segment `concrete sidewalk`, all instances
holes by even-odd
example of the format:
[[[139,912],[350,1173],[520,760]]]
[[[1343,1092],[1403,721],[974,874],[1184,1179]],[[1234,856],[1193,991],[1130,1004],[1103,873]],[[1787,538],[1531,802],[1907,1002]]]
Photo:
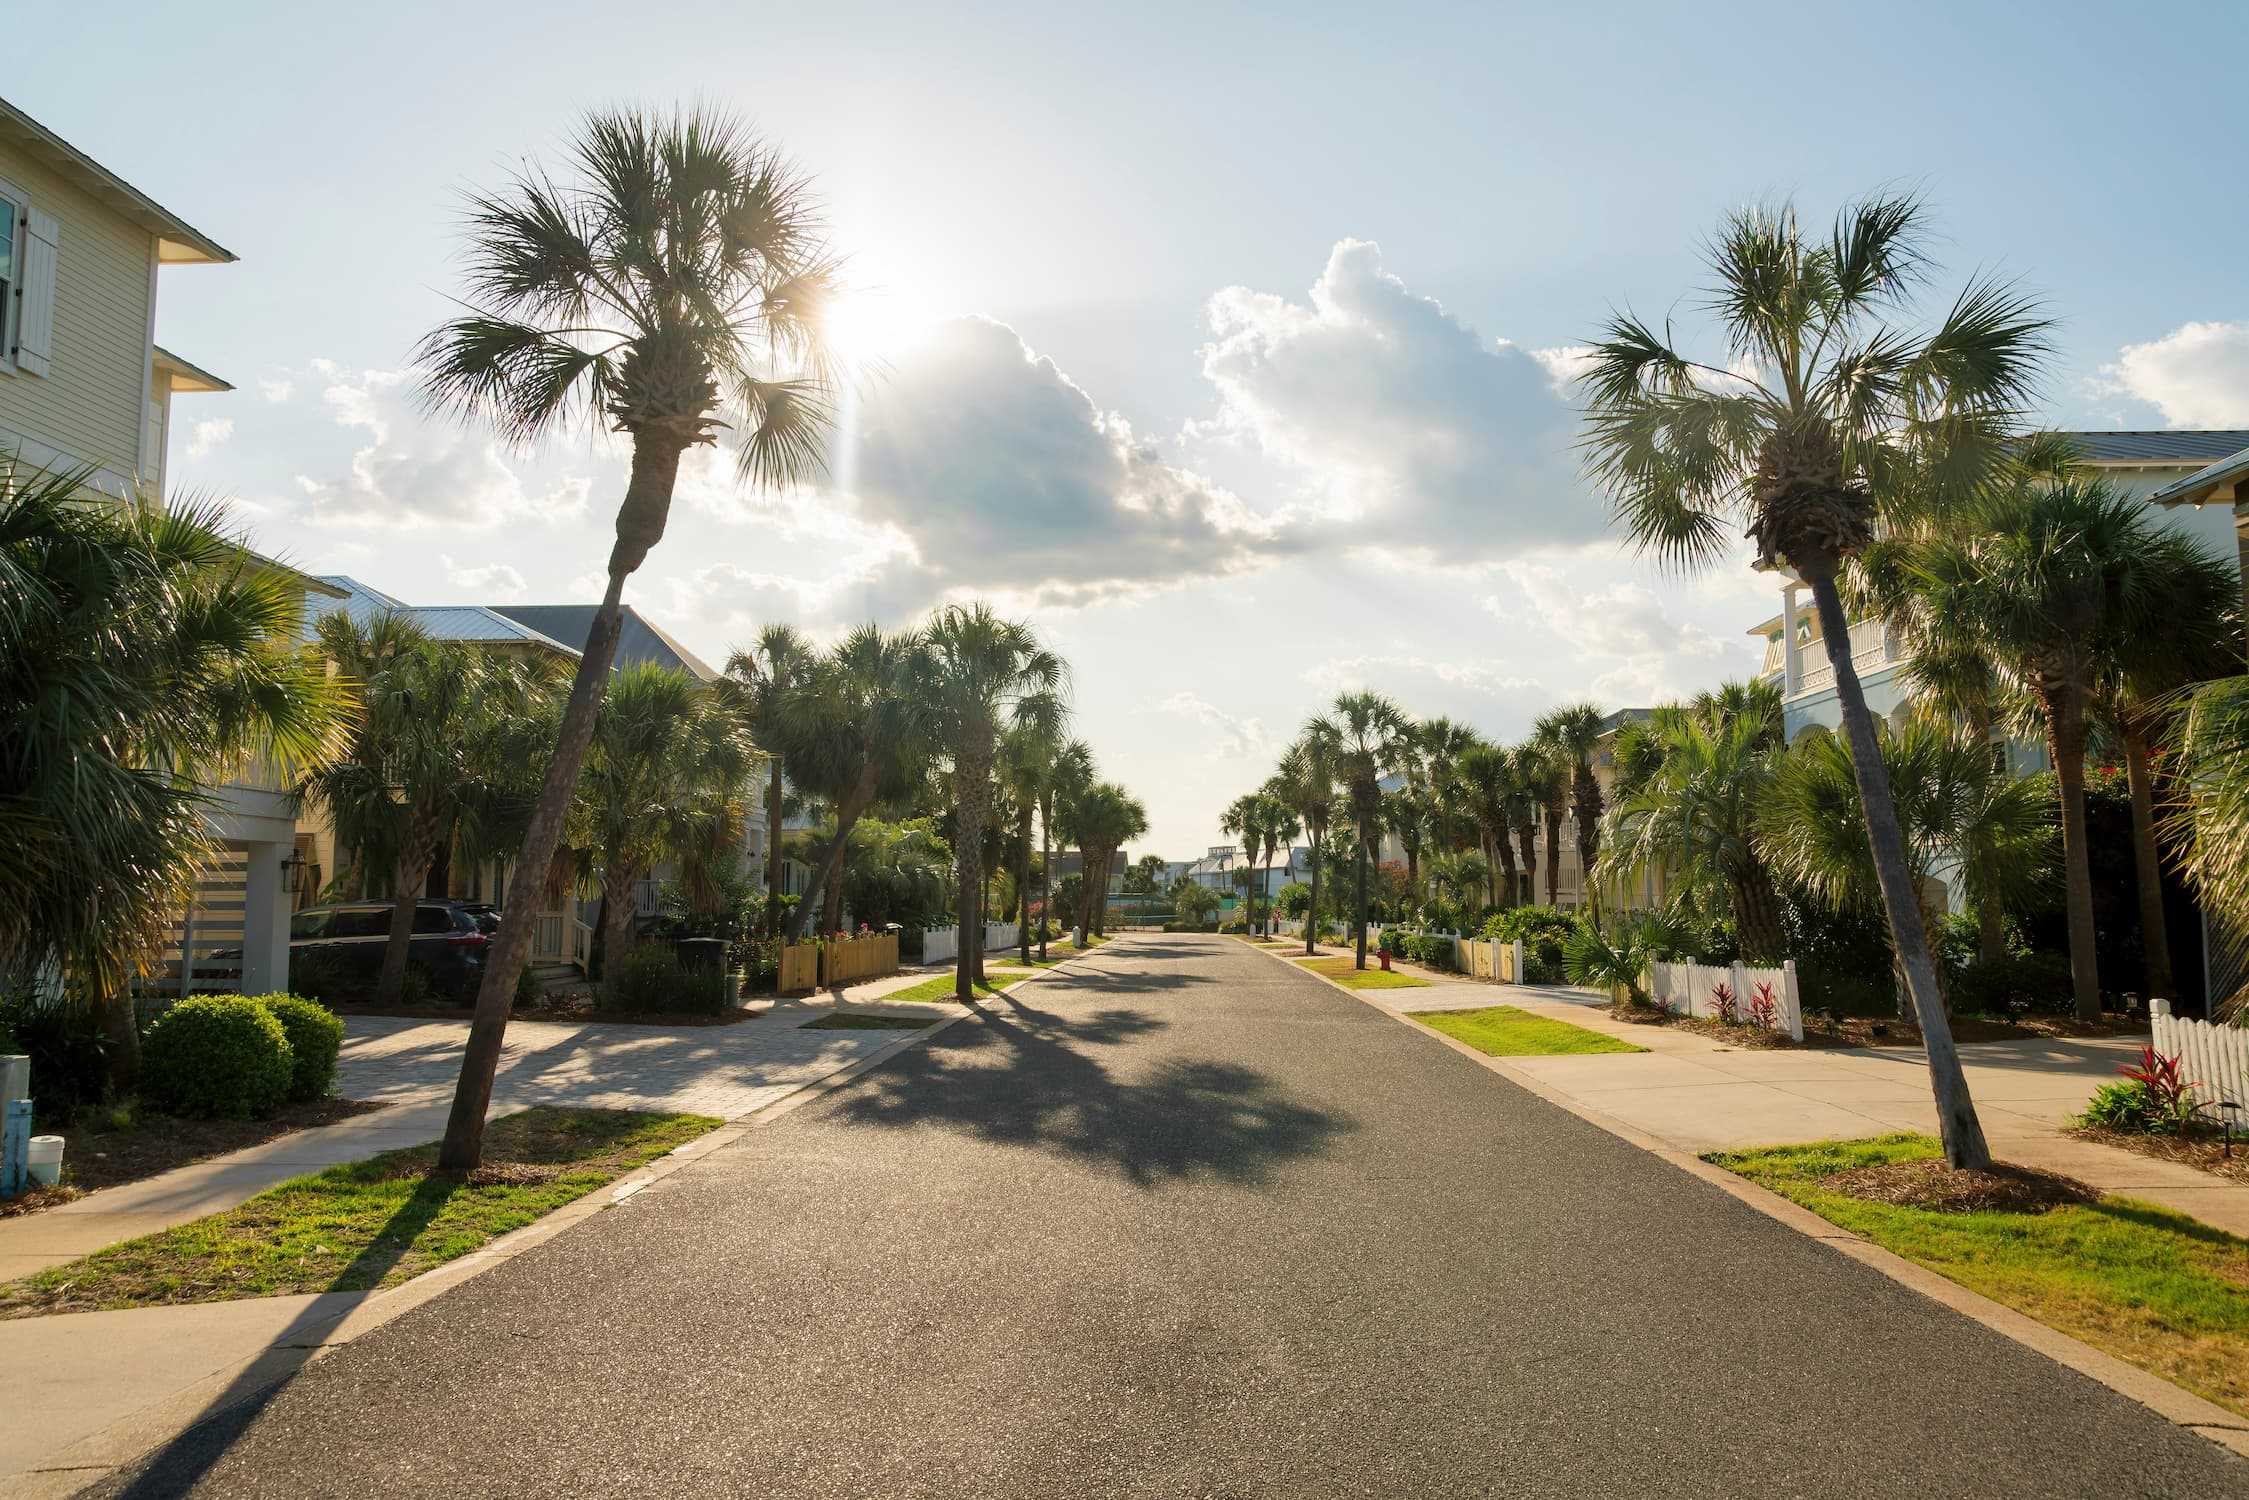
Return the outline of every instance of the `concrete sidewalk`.
[[[1450,981],[1419,988],[1363,992],[1378,1005],[1400,1012],[1510,1005],[1632,1042],[1646,1053],[1509,1057],[1506,1064],[1577,1102],[1683,1151],[1694,1153],[1913,1131],[1934,1134],[1938,1126],[1923,1053],[1909,1048],[1742,1048],[1684,1028],[1635,1024],[1610,1017],[1605,997],[1581,990]],[[2009,1162],[2064,1173],[2100,1190],[2153,1202],[2249,1238],[2249,1188],[2193,1168],[2074,1138],[2063,1131],[2096,1089],[2141,1053],[2138,1038],[2081,1040],[2039,1039],[1965,1044],[1960,1050],[1971,1094],[1994,1153]]]

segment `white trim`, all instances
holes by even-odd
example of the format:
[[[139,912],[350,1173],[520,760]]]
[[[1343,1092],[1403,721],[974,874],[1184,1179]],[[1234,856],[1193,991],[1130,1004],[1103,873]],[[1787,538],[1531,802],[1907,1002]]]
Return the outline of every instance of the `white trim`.
[[[28,214],[29,193],[11,180],[0,178],[0,199],[12,204],[17,211],[13,218],[10,237],[12,260],[6,305],[0,305],[0,376],[14,376],[19,373],[12,351],[12,343],[9,336],[20,313],[20,300],[14,293],[22,285],[25,230],[23,220]]]
[[[154,334],[161,262],[156,239],[150,238],[148,254],[148,288],[145,343],[148,353],[144,360],[140,426],[138,469],[142,477],[158,476],[158,495],[162,493],[162,480],[168,443],[168,419],[162,435],[153,432],[155,415]],[[147,451],[152,445],[158,450],[153,454]]]

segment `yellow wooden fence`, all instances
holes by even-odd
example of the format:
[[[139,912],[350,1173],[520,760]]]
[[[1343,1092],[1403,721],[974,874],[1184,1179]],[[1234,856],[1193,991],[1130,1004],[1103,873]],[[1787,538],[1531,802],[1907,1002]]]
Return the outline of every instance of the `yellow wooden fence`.
[[[817,988],[820,952],[816,943],[793,946],[784,946],[781,951],[776,988],[782,994],[807,993]]]
[[[776,988],[781,994],[808,993],[823,984],[833,986],[893,974],[899,970],[898,935],[882,934],[783,947]]]

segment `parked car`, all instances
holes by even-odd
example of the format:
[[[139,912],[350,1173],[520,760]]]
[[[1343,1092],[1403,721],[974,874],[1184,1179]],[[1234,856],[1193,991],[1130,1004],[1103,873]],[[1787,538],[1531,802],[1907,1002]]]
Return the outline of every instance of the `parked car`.
[[[420,973],[431,995],[465,1003],[474,998],[493,933],[499,928],[499,913],[488,904],[426,899],[418,903],[409,948],[409,969]],[[325,904],[300,910],[291,918],[291,963],[313,955],[353,980],[364,980],[370,993],[379,975],[394,909],[387,900]],[[239,948],[216,951],[209,958],[223,975],[226,962],[240,963]]]

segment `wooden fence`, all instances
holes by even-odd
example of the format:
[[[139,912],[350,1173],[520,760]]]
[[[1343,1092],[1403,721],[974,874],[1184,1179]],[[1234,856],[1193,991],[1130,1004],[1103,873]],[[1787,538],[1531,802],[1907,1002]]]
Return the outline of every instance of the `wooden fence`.
[[[820,951],[817,943],[784,946],[781,951],[776,984],[777,994],[807,994],[818,987]]]
[[[826,946],[824,983],[832,986],[896,973],[899,967],[898,938],[892,933],[830,941]]]
[[[1660,1007],[1685,1015],[1708,1018],[1721,1017],[1728,1006],[1718,993],[1722,984],[1731,996],[1732,1018],[1746,1023],[1753,1018],[1753,1003],[1760,985],[1767,985],[1776,1008],[1775,1027],[1799,1041],[1803,1039],[1802,1011],[1794,963],[1791,959],[1777,968],[1748,966],[1738,963],[1729,966],[1655,962],[1649,965],[1645,983],[1650,995]]]
[[[2174,1015],[2169,1000],[2156,998],[2150,1001],[2153,1048],[2160,1054],[2180,1058],[2182,1076],[2213,1123],[2223,1123],[2229,1112],[2226,1105],[2249,1111],[2249,1030]],[[2235,1125],[2249,1125],[2249,1120],[2233,1113]]]

